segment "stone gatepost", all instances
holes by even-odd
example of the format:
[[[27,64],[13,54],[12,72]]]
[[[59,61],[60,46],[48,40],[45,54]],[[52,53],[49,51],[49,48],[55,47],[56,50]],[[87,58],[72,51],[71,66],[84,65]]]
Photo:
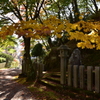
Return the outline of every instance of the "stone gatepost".
[[[66,83],[66,74],[67,60],[68,52],[69,48],[65,45],[62,45],[57,49],[60,50],[60,55],[59,56],[61,59],[61,63],[60,68],[61,66],[60,70],[61,74],[60,79],[60,83],[63,85],[67,84]]]
[[[79,72],[80,84],[80,88],[83,89],[85,85],[85,81],[84,72],[85,66],[81,65],[79,67]]]
[[[73,85],[76,89],[78,86],[78,79],[79,75],[78,70],[78,65],[74,65],[73,68]]]
[[[72,85],[73,79],[73,66],[72,65],[68,65],[68,86],[72,86],[73,84]]]
[[[100,67],[98,66],[96,66],[95,69],[95,91],[96,93],[100,93]]]
[[[87,90],[92,91],[93,85],[93,66],[87,66]]]

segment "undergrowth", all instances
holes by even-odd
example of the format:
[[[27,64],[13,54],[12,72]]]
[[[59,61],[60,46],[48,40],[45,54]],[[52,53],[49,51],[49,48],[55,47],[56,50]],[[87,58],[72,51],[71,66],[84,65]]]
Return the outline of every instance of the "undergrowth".
[[[100,95],[86,90],[83,90],[78,88],[66,87],[68,86],[64,87],[59,86],[61,87],[52,88],[54,89],[49,88],[45,85],[40,84],[38,81],[30,82],[26,82],[26,78],[17,78],[16,81],[17,82],[20,84],[22,84],[26,86],[32,93],[36,98],[36,99],[41,100],[98,100],[100,99]]]

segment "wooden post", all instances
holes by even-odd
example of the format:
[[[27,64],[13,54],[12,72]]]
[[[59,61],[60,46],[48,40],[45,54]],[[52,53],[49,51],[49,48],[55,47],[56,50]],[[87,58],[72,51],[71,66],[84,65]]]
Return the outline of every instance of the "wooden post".
[[[76,89],[78,86],[78,73],[79,75],[78,70],[78,65],[74,65],[73,68],[73,85]]]
[[[72,65],[68,65],[68,86],[72,86],[72,80],[73,76],[72,78],[73,74],[73,66]]]
[[[92,70],[93,72],[93,67],[91,66],[87,66],[87,90],[92,91],[93,81],[93,73]]]
[[[83,89],[84,87],[84,80],[85,82],[84,77],[84,68],[86,68],[82,65],[80,65],[79,68],[79,77],[80,81],[79,79],[80,83],[80,88]]]
[[[96,66],[95,69],[95,91],[96,93],[100,93],[100,67],[98,66]]]
[[[42,63],[39,63],[38,68],[38,75],[39,79],[42,78],[43,74],[43,70],[44,66]]]

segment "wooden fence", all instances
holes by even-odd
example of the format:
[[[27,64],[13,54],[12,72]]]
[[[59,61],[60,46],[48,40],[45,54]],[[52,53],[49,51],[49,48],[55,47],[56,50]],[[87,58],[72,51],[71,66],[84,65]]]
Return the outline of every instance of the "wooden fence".
[[[85,67],[84,65],[79,65],[81,66],[76,65],[72,66],[73,65],[68,65],[68,86],[71,86],[77,88],[86,89],[90,91],[95,91],[96,93],[100,93],[100,67],[98,66],[92,67],[94,66],[89,66]]]
[[[38,78],[41,79],[43,75],[44,65],[45,64],[39,63],[35,63],[34,61],[33,66],[33,67],[36,72]]]

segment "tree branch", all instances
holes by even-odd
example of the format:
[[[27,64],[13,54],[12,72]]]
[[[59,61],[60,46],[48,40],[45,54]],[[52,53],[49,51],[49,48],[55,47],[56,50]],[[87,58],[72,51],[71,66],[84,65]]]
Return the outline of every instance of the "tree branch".
[[[37,2],[37,5],[35,13],[33,20],[39,16],[39,14],[44,2],[44,0],[42,0],[42,2],[41,3]],[[40,5],[40,6],[39,7],[39,5]]]
[[[16,17],[21,21],[21,20],[23,20],[21,14],[20,14],[20,9],[19,10],[17,6],[16,7],[14,1],[11,2],[13,3],[14,5],[11,4],[15,10],[15,11],[12,9],[12,11],[14,11],[14,14],[16,14],[17,16]],[[15,11],[16,11],[17,13],[15,13]],[[18,15],[17,14],[18,14]]]
[[[3,15],[2,16],[4,17],[0,17],[2,19],[9,20],[13,22],[14,23],[15,23],[12,19]]]

